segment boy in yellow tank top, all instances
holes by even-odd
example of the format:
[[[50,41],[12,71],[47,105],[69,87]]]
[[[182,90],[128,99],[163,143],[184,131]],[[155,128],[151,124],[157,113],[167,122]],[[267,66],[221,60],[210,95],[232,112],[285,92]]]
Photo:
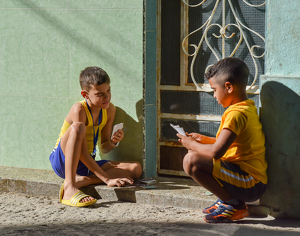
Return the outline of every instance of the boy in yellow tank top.
[[[249,70],[246,64],[242,61],[236,58],[225,58],[211,67],[205,75],[209,81],[210,85],[214,92],[214,96],[222,106],[227,108],[223,115],[219,129],[215,138],[195,133],[185,135],[177,134],[179,141],[189,150],[183,161],[183,166],[186,173],[190,176],[198,183],[216,195],[219,199],[211,206],[204,209],[203,213],[207,214],[204,218],[205,221],[211,223],[224,223],[239,220],[249,215],[245,202],[250,202],[258,200],[264,192],[267,184],[267,177],[266,172],[267,164],[265,158],[265,139],[254,102],[247,97],[246,88],[249,74]]]
[[[56,174],[65,179],[61,187],[59,196],[60,202],[67,205],[80,207],[90,205],[98,201],[78,190],[82,187],[94,184],[106,183],[109,186],[122,186],[126,184],[132,184],[134,178],[138,178],[142,173],[141,165],[137,162],[119,162],[102,160],[100,161],[95,161],[96,147],[99,139],[101,152],[106,153],[114,149],[123,138],[124,134],[121,129],[117,130],[111,137],[112,127],[116,112],[115,106],[110,102],[111,98],[110,78],[104,70],[98,67],[88,67],[80,73],[80,84],[82,89],[81,94],[84,100],[73,105],[66,117],[54,150],[52,152],[49,158],[53,168]]]

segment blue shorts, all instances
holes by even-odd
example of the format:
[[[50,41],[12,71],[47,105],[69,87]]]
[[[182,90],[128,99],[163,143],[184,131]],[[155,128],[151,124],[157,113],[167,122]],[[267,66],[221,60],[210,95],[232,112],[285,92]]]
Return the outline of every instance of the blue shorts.
[[[53,169],[56,174],[60,177],[64,179],[65,177],[65,156],[61,148],[60,141],[58,145],[51,153],[49,159],[51,163]],[[88,176],[92,174],[94,174],[80,161],[79,161],[76,173],[81,176]],[[101,167],[106,163],[110,161],[107,160],[100,160],[95,162]]]
[[[218,160],[214,160],[214,166],[213,175],[216,180],[223,186],[226,191],[236,198],[242,201],[247,202],[252,202],[258,200],[262,196],[266,189],[266,185],[261,182],[259,182],[252,177],[249,173],[245,172],[236,164],[226,161],[220,159]]]

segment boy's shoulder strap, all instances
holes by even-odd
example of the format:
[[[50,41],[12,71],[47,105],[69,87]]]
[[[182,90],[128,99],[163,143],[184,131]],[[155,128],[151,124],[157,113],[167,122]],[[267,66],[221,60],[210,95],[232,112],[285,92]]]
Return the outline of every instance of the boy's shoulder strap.
[[[87,104],[85,100],[80,101],[77,103],[81,103],[81,104],[84,108],[86,113],[87,119],[88,117],[88,122],[87,126],[88,126],[92,125],[93,127],[93,120],[90,112],[89,111]]]
[[[103,128],[107,122],[107,109],[102,109],[102,119],[101,124]]]

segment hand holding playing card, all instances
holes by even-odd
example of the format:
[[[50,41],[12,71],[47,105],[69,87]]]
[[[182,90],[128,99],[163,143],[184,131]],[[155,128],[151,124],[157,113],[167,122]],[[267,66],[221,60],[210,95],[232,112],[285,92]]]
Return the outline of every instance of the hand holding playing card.
[[[123,123],[118,123],[120,124],[116,124],[113,128],[112,135],[111,134],[111,139],[112,143],[116,145],[117,146],[118,146],[120,141],[123,139],[124,135],[124,133],[122,129],[123,129]]]
[[[179,138],[179,140],[178,141],[182,143],[184,147],[188,149],[189,150],[191,150],[193,142],[195,142],[195,139],[189,135],[184,134],[186,135],[184,135],[177,133],[177,135]]]

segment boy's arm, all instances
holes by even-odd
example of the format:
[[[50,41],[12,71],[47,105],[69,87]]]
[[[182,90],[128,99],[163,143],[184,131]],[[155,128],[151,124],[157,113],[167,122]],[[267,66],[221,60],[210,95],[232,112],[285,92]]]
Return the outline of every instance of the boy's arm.
[[[87,150],[87,144],[83,144],[86,146],[82,147],[82,148],[87,151],[83,151],[83,152],[80,159],[88,168],[90,170],[100,179],[109,186],[114,186],[116,185],[120,187],[126,183],[132,184],[133,180],[130,178],[117,178],[113,179],[109,177],[109,176],[95,161],[88,153]],[[82,105],[78,103],[73,105],[69,113],[66,118],[67,121],[70,125],[74,122],[81,122],[85,124],[86,122],[86,114],[85,110],[82,106]]]
[[[200,154],[201,155],[216,159],[218,159],[222,157],[226,152],[231,145],[233,143],[237,136],[235,133],[228,129],[222,129],[218,138],[213,144],[205,144],[197,142],[193,137],[188,137],[178,134],[176,135],[180,138],[179,140],[183,145],[185,147],[190,150],[192,150]]]
[[[216,142],[216,138],[214,137],[210,137],[203,135],[202,135],[198,133],[191,133],[186,135],[193,137],[197,142],[204,144],[214,144]]]
[[[114,148],[115,148],[117,143],[123,139],[124,135],[123,131],[122,130],[118,130],[116,133],[118,134],[113,136],[113,139],[111,139],[112,127],[116,112],[116,108],[111,102],[107,111],[107,122],[105,126],[103,128],[101,134],[101,143],[100,148],[102,152],[103,153],[107,153]]]
[[[67,116],[66,115],[66,120],[70,125],[74,122],[81,122],[85,124],[86,124],[86,113],[83,106],[79,103],[75,103],[71,108]]]

